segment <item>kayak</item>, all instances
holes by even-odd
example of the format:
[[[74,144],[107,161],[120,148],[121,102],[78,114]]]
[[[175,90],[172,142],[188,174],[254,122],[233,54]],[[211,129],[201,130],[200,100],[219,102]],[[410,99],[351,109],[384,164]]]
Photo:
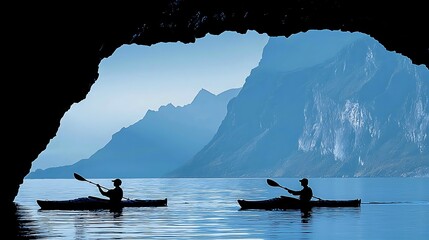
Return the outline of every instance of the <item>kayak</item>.
[[[120,206],[112,206],[108,199],[98,198],[99,197],[88,196],[90,197],[85,197],[68,200],[37,200],[37,204],[39,205],[41,209],[48,210],[86,210],[107,209],[129,207],[163,207],[167,206],[167,198],[163,199],[145,200],[136,199],[132,200],[130,199],[122,200]]]
[[[360,199],[346,200],[311,200],[308,204],[304,204],[298,199],[290,197],[283,196],[264,200],[247,200],[241,199],[237,200],[239,205],[240,205],[241,209],[253,209],[274,210],[279,209],[277,210],[296,209],[308,208],[317,207],[360,207],[361,201]]]

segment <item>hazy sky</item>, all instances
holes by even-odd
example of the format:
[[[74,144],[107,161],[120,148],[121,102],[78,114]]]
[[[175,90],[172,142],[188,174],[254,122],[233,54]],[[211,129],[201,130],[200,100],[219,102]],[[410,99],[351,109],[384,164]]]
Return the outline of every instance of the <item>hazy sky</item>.
[[[110,57],[102,61],[99,67],[99,77],[86,98],[79,103],[73,105],[63,118],[56,137],[50,142],[46,150],[42,152],[33,164],[32,170],[43,169],[50,167],[68,165],[89,157],[108,143],[112,135],[124,127],[128,127],[143,118],[147,110],[157,110],[161,106],[170,103],[176,106],[182,106],[190,103],[202,87],[215,95],[232,88],[242,87],[251,70],[257,66],[269,37],[255,32],[244,34],[226,32],[218,36],[208,35],[192,44],[174,43],[161,43],[151,46],[125,45],[120,48]]]

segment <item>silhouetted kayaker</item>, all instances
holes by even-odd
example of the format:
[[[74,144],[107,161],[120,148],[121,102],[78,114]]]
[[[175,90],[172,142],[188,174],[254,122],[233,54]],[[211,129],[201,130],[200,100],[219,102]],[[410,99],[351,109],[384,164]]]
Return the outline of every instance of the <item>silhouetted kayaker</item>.
[[[302,178],[304,179],[299,180],[301,184],[303,187],[303,189],[299,191],[290,190],[289,188],[288,192],[291,194],[295,195],[299,195],[299,198],[301,201],[308,202],[312,199],[313,195],[312,189],[308,186],[308,179],[306,178]]]
[[[123,197],[123,191],[121,187],[120,186],[122,183],[123,182],[119,179],[116,179],[112,180],[113,184],[116,187],[107,191],[104,191],[98,183],[97,186],[101,194],[107,197],[109,197],[110,201],[115,204],[120,203]]]
[[[299,191],[296,191],[288,189],[289,194],[298,195],[301,203],[301,215],[303,219],[302,219],[304,222],[307,221],[311,214],[309,213],[311,212],[310,201],[312,199],[313,195],[312,190],[308,185],[308,179],[306,178],[302,178],[304,179],[299,180],[303,189]]]

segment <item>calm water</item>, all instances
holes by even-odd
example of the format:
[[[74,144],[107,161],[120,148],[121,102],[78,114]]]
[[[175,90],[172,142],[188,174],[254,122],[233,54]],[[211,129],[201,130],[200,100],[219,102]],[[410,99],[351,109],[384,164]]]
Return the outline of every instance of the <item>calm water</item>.
[[[429,178],[310,178],[309,184],[313,189],[314,195],[323,199],[349,199],[362,198],[361,208],[314,208],[309,217],[302,217],[299,210],[277,211],[249,210],[240,210],[237,199],[255,200],[276,197],[282,195],[290,196],[285,190],[267,185],[265,178],[239,179],[231,179],[123,179],[124,196],[129,198],[150,199],[168,198],[168,207],[148,208],[126,208],[120,213],[113,213],[108,210],[88,211],[73,211],[39,210],[36,199],[62,200],[91,195],[100,196],[96,187],[92,184],[74,179],[48,180],[25,180],[15,201],[18,205],[17,218],[19,233],[29,239],[219,239],[429,239]],[[294,189],[301,189],[297,178],[274,178],[279,184]],[[109,188],[113,185],[109,179],[87,179]]]

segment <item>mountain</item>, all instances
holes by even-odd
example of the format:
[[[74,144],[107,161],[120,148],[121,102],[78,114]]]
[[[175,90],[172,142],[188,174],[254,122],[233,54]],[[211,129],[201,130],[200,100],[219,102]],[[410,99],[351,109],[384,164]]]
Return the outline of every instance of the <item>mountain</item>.
[[[204,89],[200,90],[192,102],[182,107],[176,107],[171,104],[160,107],[158,111],[149,110],[143,118],[134,124],[121,130],[113,135],[111,141],[104,147],[87,159],[83,159],[72,165],[50,168],[43,170],[37,170],[29,174],[26,178],[72,178],[74,171],[90,178],[160,177],[179,166],[200,150],[213,137],[226,114],[228,102],[239,93],[240,88],[228,90],[217,95],[211,93]]]
[[[191,159],[179,168],[166,175],[170,177],[334,177],[346,177],[429,176],[429,72],[426,67],[413,65],[409,59],[387,50],[371,37],[362,34],[331,55],[318,51],[315,58],[307,51],[305,43],[292,42],[301,49],[282,45],[281,41],[289,41],[271,38],[266,46],[259,66],[252,70],[238,96],[230,101],[227,114],[213,139]],[[325,49],[323,42],[319,42],[318,49]]]

